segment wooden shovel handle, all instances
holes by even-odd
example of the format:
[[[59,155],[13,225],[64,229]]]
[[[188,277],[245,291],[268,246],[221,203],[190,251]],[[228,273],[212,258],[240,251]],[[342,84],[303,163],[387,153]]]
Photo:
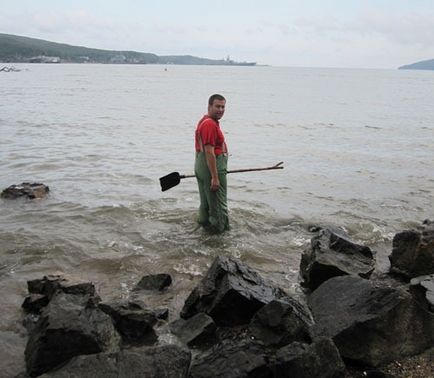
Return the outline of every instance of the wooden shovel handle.
[[[281,165],[285,162],[281,161],[273,166],[260,168],[248,168],[244,169],[232,170],[227,171],[228,174],[233,173],[238,173],[255,171],[272,170],[278,169],[282,169],[285,168]],[[181,175],[180,177],[181,179],[186,178],[191,178],[196,176],[194,175]]]
[[[237,173],[255,171],[271,170],[278,169],[282,169],[285,167],[281,166],[283,163],[284,162],[280,162],[276,164],[276,165],[268,167],[260,168],[250,168],[234,170],[227,171],[227,173]]]

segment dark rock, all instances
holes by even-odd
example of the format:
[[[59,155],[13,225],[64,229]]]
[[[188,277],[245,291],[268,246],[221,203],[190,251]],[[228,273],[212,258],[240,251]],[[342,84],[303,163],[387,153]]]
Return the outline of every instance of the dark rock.
[[[172,277],[168,274],[157,274],[153,275],[148,275],[143,277],[134,288],[133,291],[140,290],[147,290],[162,291],[166,288],[172,284]]]
[[[179,319],[173,322],[169,325],[170,331],[180,339],[184,343],[190,347],[199,347],[203,346],[206,347],[212,345],[217,341],[216,334],[216,326],[211,317],[203,313],[199,313],[186,320],[183,319]]]
[[[126,300],[128,301],[122,301],[107,303],[100,303],[98,307],[112,318],[116,329],[122,337],[122,343],[136,345],[153,345],[158,339],[158,338],[153,328],[157,321],[157,317],[154,311],[147,309],[141,304],[137,302],[133,302]]]
[[[395,273],[403,275],[408,278],[412,278],[424,275],[434,274],[434,224],[426,220],[423,225],[418,229],[414,230],[408,230],[398,233],[394,236],[392,253],[389,257],[391,265],[391,273]]]
[[[363,375],[368,378],[394,378],[394,376],[377,369],[367,369],[363,371]]]
[[[217,340],[238,340],[250,338],[254,341],[254,337],[251,334],[248,328],[249,324],[245,324],[243,325],[227,327],[223,326],[217,327],[216,332],[216,336]]]
[[[62,275],[49,275],[39,279],[31,280],[27,282],[29,294],[38,294],[47,296],[49,300],[57,291],[61,291],[67,294],[88,295],[93,297],[97,300],[100,300],[97,296],[94,284],[89,282],[74,282]]]
[[[327,280],[333,277],[345,275],[357,275],[363,278],[369,278],[375,267],[375,261],[373,253],[368,247],[359,245],[349,240],[347,236],[336,230],[326,229],[321,229],[317,236],[311,238],[311,246],[305,250],[302,256],[300,266],[300,272],[303,279],[302,285],[313,290]]]
[[[218,377],[231,378],[242,378],[246,377],[253,378],[270,378],[274,376],[268,364],[268,359],[264,347],[256,342],[249,340],[225,340],[211,349],[197,356],[194,360],[191,367],[190,374],[190,378],[214,378]]]
[[[284,378],[290,378],[294,377],[301,378],[335,378],[344,377],[346,369],[344,364],[335,345],[331,339],[327,338],[318,338],[314,343],[310,344],[295,342],[284,347],[277,351],[276,355],[275,370],[275,377]]]
[[[75,295],[60,292],[54,295],[50,302],[43,310],[36,326],[30,335],[26,346],[25,355],[27,370],[30,376],[34,377],[46,372],[66,362],[74,356],[114,350],[118,347],[119,337],[114,328],[111,319],[89,301],[89,296]]]
[[[203,312],[211,316],[217,325],[227,326],[231,326],[249,323],[254,314],[263,306],[275,299],[291,300],[283,290],[274,286],[263,279],[259,274],[237,259],[219,256],[214,261],[203,280],[192,292],[187,299],[181,313],[181,318],[188,318],[198,313]]]
[[[169,316],[169,309],[167,308],[159,308],[154,311],[155,313],[156,318],[162,320],[168,320]]]
[[[25,196],[30,199],[37,199],[45,197],[49,191],[49,187],[41,183],[34,183],[24,182],[19,185],[12,185],[1,192],[1,197],[8,199],[14,199]]]
[[[277,301],[272,301],[260,309],[254,316],[250,324],[249,328],[253,336],[260,340],[266,345],[282,346],[297,341],[307,343],[311,343],[311,328],[313,325],[313,321],[309,311],[305,309],[300,305],[296,306],[295,303],[290,304]]]
[[[42,308],[49,304],[49,298],[47,295],[39,294],[29,294],[25,299],[22,305],[22,309],[23,308],[25,312],[30,313],[38,314],[41,312]]]
[[[82,378],[86,377],[123,378],[134,378],[138,377],[149,378],[184,378],[188,377],[188,372],[191,359],[191,353],[187,350],[174,345],[165,345],[163,346],[154,347],[132,348],[123,350],[117,353],[102,353],[77,357],[72,360],[65,366],[58,370],[43,375],[41,378]]]
[[[26,329],[28,334],[30,334],[33,332],[37,325],[40,318],[40,315],[35,313],[31,313],[26,314],[23,319],[22,322],[23,325]]]
[[[410,281],[410,291],[413,295],[416,300],[420,303],[422,307],[426,308],[429,311],[434,312],[434,275],[429,275],[427,276],[422,276],[414,278]]]
[[[315,334],[332,338],[339,350],[342,357],[362,365],[376,367],[406,356],[414,355],[424,351],[434,342],[434,318],[432,314],[418,304],[407,291],[401,288],[394,288],[378,283],[351,276],[333,278],[327,281],[311,294],[309,302],[316,324],[314,328]]]

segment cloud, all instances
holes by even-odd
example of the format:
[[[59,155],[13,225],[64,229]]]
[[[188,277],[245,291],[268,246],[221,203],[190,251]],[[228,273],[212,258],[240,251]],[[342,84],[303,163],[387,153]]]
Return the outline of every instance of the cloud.
[[[295,19],[293,24],[298,31],[308,36],[314,36],[320,40],[332,39],[338,37],[342,38],[342,40],[353,38],[383,38],[391,43],[411,45],[417,44],[424,47],[432,47],[434,40],[434,13],[420,13],[414,12],[410,13],[388,12],[376,10],[365,10],[350,19],[346,18],[339,18],[332,16],[310,17],[303,17]]]
[[[375,33],[383,36],[393,43],[412,45],[417,44],[423,47],[432,48],[434,41],[434,13],[417,13],[415,12],[403,14],[399,13],[385,13],[372,10],[361,14],[355,22],[353,30],[362,33]]]
[[[106,36],[114,31],[119,26],[114,22],[102,17],[97,17],[84,10],[76,9],[78,10],[53,11],[55,10],[25,11],[19,14],[5,14],[0,19],[0,23],[4,29],[4,32],[38,38],[48,39],[53,41],[84,45],[86,40],[92,39],[96,42],[102,37]]]

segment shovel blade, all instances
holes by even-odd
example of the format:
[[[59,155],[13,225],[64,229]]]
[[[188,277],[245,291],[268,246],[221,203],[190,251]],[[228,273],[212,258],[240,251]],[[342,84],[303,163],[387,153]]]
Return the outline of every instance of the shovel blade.
[[[180,174],[177,172],[173,172],[169,174],[160,178],[159,178],[162,192],[163,191],[165,191],[179,184],[181,180]]]

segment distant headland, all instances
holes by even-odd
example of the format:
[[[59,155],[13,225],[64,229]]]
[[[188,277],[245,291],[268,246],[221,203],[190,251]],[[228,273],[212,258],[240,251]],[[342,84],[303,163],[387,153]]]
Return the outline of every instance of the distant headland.
[[[402,66],[397,69],[404,69],[423,70],[434,70],[434,59],[430,59],[432,60],[426,60],[422,61],[407,65]]]
[[[229,56],[225,59],[217,60],[197,57],[189,55],[181,55],[159,56],[155,54],[132,51],[121,51],[97,49],[52,42],[39,39],[0,33],[0,62],[9,63],[98,63],[125,64],[168,64],[191,65],[213,65],[236,66],[256,66],[256,62],[237,62],[232,60]]]

